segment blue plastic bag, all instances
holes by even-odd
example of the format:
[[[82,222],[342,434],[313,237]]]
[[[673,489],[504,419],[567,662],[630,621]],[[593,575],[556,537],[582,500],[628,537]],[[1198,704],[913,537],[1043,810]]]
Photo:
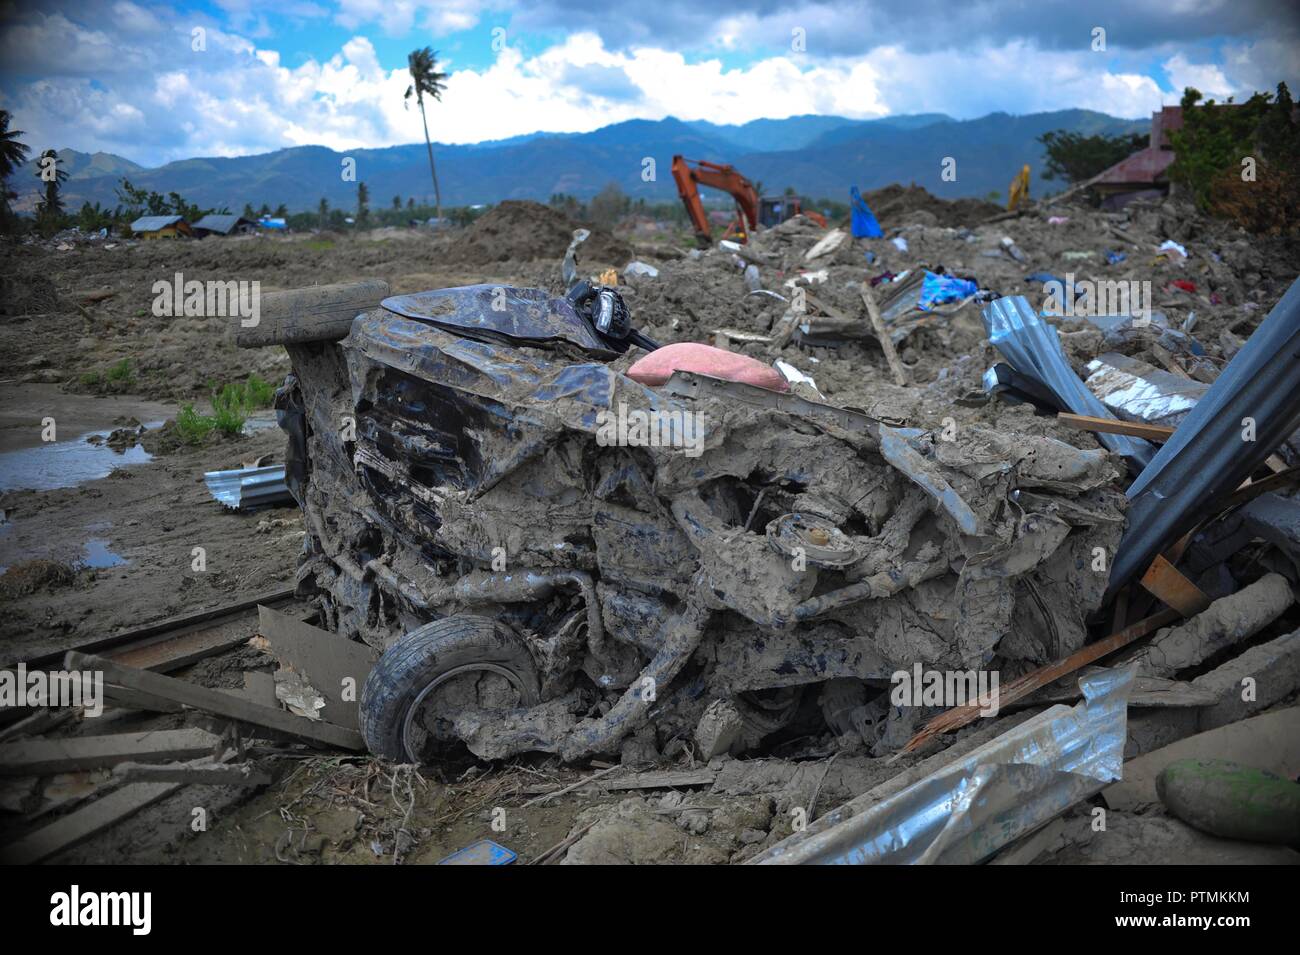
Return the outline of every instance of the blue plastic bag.
[[[918,307],[923,310],[930,310],[933,306],[975,295],[978,291],[977,282],[965,280],[948,275],[939,275],[926,270],[922,284]]]
[[[851,186],[850,192],[852,209],[851,228],[852,236],[856,238],[868,237],[875,238],[883,237],[883,231],[874,215],[863,199],[857,186]]]

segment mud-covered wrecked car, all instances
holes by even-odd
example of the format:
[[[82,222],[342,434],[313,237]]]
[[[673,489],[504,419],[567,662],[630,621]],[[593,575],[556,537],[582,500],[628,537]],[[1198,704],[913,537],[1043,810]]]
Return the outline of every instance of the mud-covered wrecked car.
[[[1101,601],[1125,506],[1110,457],[1043,437],[964,427],[934,433],[742,383],[677,372],[664,386],[646,387],[625,373],[649,342],[635,334],[615,290],[586,287],[564,299],[536,289],[471,286],[387,298],[351,319],[342,341],[284,336],[294,367],[276,401],[289,440],[288,479],[308,529],[298,586],[318,599],[326,626],[383,651],[361,692],[361,731],[373,752],[400,761],[430,761],[463,748],[486,760],[536,750],[571,759],[617,751],[630,736],[662,747],[675,737],[690,740],[701,719],[723,706],[738,728],[725,743],[733,753],[808,721],[879,749],[903,743],[911,723],[888,703],[891,675],[919,663],[932,671],[998,667],[1005,678],[1083,646],[1086,617]],[[698,442],[607,441],[600,430],[616,417],[637,418],[694,425]]]

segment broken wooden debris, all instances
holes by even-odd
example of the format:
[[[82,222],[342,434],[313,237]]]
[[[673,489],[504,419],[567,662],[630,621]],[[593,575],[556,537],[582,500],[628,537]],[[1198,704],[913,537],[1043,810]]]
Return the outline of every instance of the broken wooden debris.
[[[1124,421],[1116,419],[1069,413],[1058,413],[1057,422],[1073,428],[1094,432],[1132,436],[1159,443],[1166,441],[1173,434],[1174,428],[1161,425]]]
[[[212,785],[254,787],[268,785],[273,781],[269,772],[248,762],[227,764],[208,760],[184,763],[152,764],[131,762],[118,764],[114,769],[114,775],[128,782],[167,782]]]
[[[110,766],[127,761],[142,762],[191,758],[212,753],[219,742],[219,738],[200,729],[187,728],[110,735],[29,740],[0,745],[0,775],[42,775]]]
[[[1176,610],[1167,609],[1087,646],[1060,661],[1038,668],[1005,684],[999,691],[999,704],[1004,707],[1025,697],[1036,690],[1105,656],[1178,619],[1180,615]],[[913,752],[932,738],[967,725],[979,717],[984,705],[978,701],[944,711],[929,721],[904,746],[902,753]]]
[[[884,352],[888,366],[896,384],[901,387],[907,384],[906,374],[891,337],[886,327],[880,310],[869,282],[864,280],[860,288],[860,293],[868,312],[869,319]]]
[[[1164,556],[1158,554],[1139,581],[1143,588],[1168,606],[1178,611],[1183,617],[1192,617],[1206,610],[1212,601],[1193,582],[1189,580]]]
[[[365,750],[365,744],[358,732],[328,723],[309,721],[280,710],[250,702],[240,697],[148,671],[131,668],[101,657],[70,651],[65,658],[65,668],[76,671],[101,671],[107,681],[240,722],[262,727],[311,743],[359,752]]]
[[[18,721],[0,730],[0,742],[16,739],[21,737],[38,735],[56,727],[80,714],[81,707],[66,707],[62,708],[44,707]]]
[[[181,783],[133,783],[110,792],[93,802],[62,817],[0,849],[0,861],[13,865],[34,864],[72,847],[112,826],[180,789]]]
[[[351,729],[358,728],[360,691],[379,654],[374,649],[366,645],[317,628],[265,606],[259,606],[259,632],[268,642],[272,653],[285,666],[295,671],[327,701],[320,715],[328,722]]]

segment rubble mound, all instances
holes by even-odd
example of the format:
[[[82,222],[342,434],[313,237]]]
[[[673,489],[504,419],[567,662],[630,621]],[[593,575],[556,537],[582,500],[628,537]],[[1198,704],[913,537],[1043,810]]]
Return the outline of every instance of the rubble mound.
[[[560,212],[540,203],[527,200],[506,200],[483,215],[452,247],[447,256],[447,262],[468,265],[482,265],[498,262],[562,258],[578,225]],[[603,229],[585,226],[591,229],[591,234],[582,247],[579,257],[581,262],[623,266],[633,255],[632,248]]]
[[[913,184],[906,187],[896,183],[864,194],[864,198],[883,226],[895,227],[919,221],[923,224],[933,224],[951,228],[972,227],[981,221],[1004,211],[999,205],[979,199],[969,198],[946,200],[935,196],[922,187]]]
[[[37,274],[28,273],[11,276],[0,280],[0,317],[16,317],[30,315],[45,314],[57,311],[64,306],[55,286],[47,277]]]

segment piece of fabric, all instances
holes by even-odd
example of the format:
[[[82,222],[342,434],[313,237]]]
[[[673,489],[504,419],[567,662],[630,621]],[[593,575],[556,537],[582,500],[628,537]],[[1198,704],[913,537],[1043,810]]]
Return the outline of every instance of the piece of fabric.
[[[789,385],[777,370],[752,358],[700,343],[674,343],[662,347],[640,359],[631,366],[627,374],[635,381],[650,386],[663,384],[677,370],[686,371],[753,385],[777,392],[789,391]]]

